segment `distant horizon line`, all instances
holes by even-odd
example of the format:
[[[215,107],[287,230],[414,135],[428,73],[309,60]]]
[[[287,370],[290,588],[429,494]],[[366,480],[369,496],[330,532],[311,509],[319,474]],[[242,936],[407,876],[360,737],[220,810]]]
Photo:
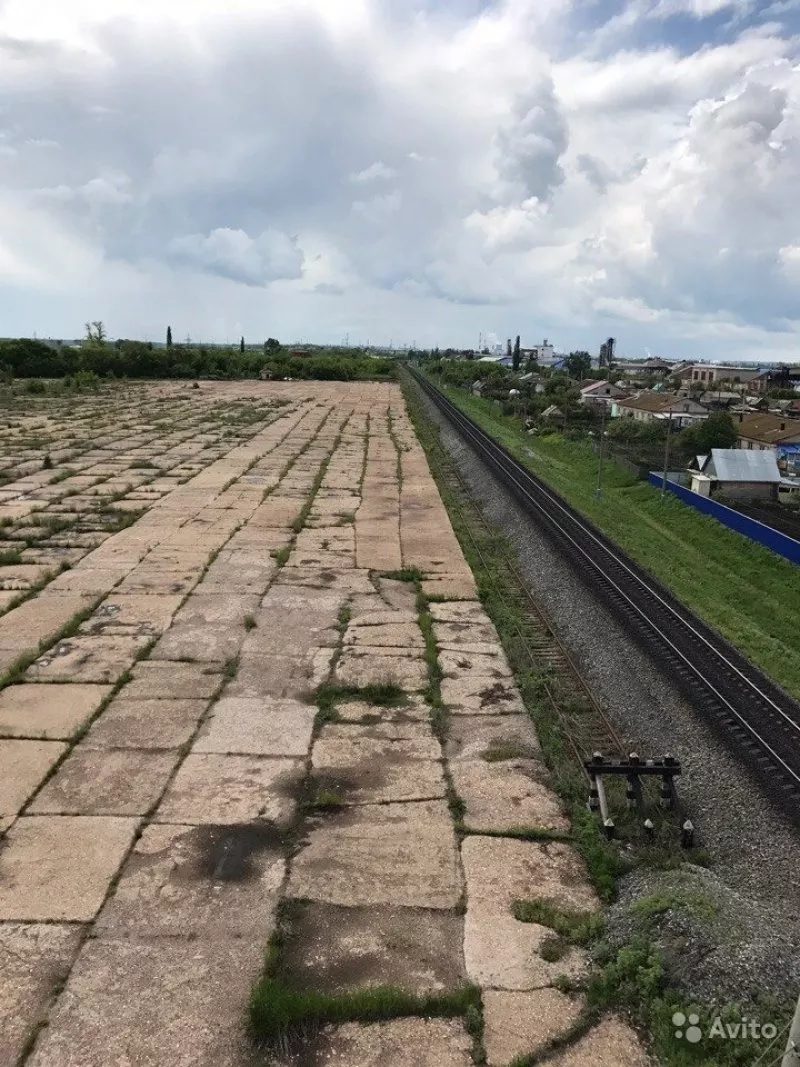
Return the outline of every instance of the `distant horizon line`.
[[[465,346],[460,348],[456,345],[420,347],[413,344],[395,345],[390,338],[389,344],[379,344],[371,342],[351,342],[347,338],[339,342],[322,342],[299,340],[280,342],[282,348],[338,348],[369,349],[392,352],[448,350],[481,354],[484,350]],[[701,358],[693,360],[683,358],[672,359],[662,356],[619,356],[614,359],[614,363],[644,363],[655,360],[676,364],[723,366],[742,368],[750,368],[800,365],[800,359],[796,362],[785,360],[766,360],[762,361]],[[221,341],[197,339],[187,337],[182,340],[173,340],[172,347],[184,345],[226,348],[239,346],[242,341]],[[41,337],[35,334],[28,339],[68,345],[81,345],[88,339],[84,337],[72,338]],[[118,341],[140,341],[158,348],[167,348],[166,340],[152,340],[148,338],[117,337],[106,339],[111,343]],[[250,342],[245,341],[245,349],[263,349],[266,341]],[[0,342],[23,339],[9,336],[0,338]],[[542,341],[534,345],[520,347],[524,350],[542,346]],[[567,357],[570,352],[557,352],[560,357]]]

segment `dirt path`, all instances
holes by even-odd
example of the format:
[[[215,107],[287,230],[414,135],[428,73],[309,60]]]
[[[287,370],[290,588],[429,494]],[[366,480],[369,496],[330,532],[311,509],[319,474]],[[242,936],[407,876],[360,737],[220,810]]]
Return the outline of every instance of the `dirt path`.
[[[474,983],[481,988],[488,1064],[497,1067],[552,1040],[573,1025],[581,999],[555,987],[586,972],[581,949],[547,963],[540,950],[552,931],[513,918],[513,901],[541,899],[584,911],[597,905],[576,852],[563,840],[522,840],[513,834],[521,825],[558,836],[568,829],[538,756],[538,743],[395,386],[300,383],[290,387],[236,386],[243,396],[277,388],[289,403],[253,435],[164,492],[131,527],[106,537],[25,603],[0,618],[0,648],[14,661],[44,640],[44,651],[0,693],[0,793],[5,830],[0,853],[0,1044],[9,1060],[37,1067],[233,1067],[312,1056],[318,1067],[469,1067],[476,1020],[415,1017],[329,1027],[275,1056],[254,1048],[245,1026],[247,1003],[277,921],[283,934],[275,974],[292,987],[334,996],[346,988],[387,985],[426,997]],[[610,1018],[550,1062],[638,1067],[647,1062],[631,1030]],[[76,611],[90,612],[72,634],[46,647]],[[11,481],[0,504],[25,514]],[[313,701],[321,684],[327,697],[321,712]],[[108,448],[124,454],[124,435]]]

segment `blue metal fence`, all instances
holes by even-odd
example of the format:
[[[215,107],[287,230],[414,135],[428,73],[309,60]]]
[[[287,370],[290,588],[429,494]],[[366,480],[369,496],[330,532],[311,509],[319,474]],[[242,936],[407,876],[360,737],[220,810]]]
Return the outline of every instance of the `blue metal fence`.
[[[667,489],[685,503],[699,511],[712,517],[729,528],[755,541],[796,564],[800,564],[800,542],[766,525],[716,501],[698,494],[668,479],[666,485]],[[647,481],[660,489],[663,482],[663,475],[652,471]]]

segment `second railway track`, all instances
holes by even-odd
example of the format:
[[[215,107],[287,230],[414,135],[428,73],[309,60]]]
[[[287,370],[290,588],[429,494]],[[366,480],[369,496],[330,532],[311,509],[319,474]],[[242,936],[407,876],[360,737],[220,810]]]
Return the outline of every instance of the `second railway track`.
[[[582,515],[520,463],[417,371],[411,371],[416,382],[461,436],[588,583],[682,690],[696,709],[710,723],[761,782],[772,798],[796,821],[800,821],[800,706],[638,565]]]

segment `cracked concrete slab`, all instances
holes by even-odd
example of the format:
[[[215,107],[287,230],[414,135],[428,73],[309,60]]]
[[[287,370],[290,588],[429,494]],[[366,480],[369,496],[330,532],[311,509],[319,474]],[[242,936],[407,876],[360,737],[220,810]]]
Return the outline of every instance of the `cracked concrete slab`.
[[[0,926],[0,1044],[7,1063],[16,1063],[30,1037],[45,1018],[51,1001],[66,977],[79,947],[83,932],[81,927],[73,924],[39,923],[34,924],[4,923]]]
[[[459,678],[443,677],[441,684],[442,701],[448,706],[453,715],[525,715],[525,708],[518,690],[512,679],[486,675],[464,671]]]
[[[578,1018],[583,1006],[582,998],[569,996],[553,988],[527,992],[504,992],[488,990],[483,993],[484,1016],[485,1020],[484,1041],[487,1057],[487,1067],[508,1067],[519,1056],[536,1054],[552,1041],[565,1034]]]
[[[190,824],[238,824],[263,820],[286,826],[294,813],[303,764],[297,760],[268,758],[251,756],[190,753],[177,772],[153,817],[155,822]]]
[[[213,707],[210,717],[203,726],[193,746],[193,752],[234,753],[269,756],[288,756],[305,757],[309,749],[316,713],[315,707],[290,699],[277,700],[265,697],[252,699],[224,695]]]
[[[145,660],[136,664],[132,671],[132,680],[122,689],[122,696],[131,699],[211,699],[222,684],[222,662],[190,663]]]
[[[32,814],[141,816],[146,814],[158,799],[179,758],[178,750],[161,751],[128,749],[122,750],[93,750],[79,746],[67,758],[37,796],[29,809]]]
[[[363,1026],[358,1024],[347,1024],[325,1038],[317,1061],[320,1067],[363,1067],[366,1063],[372,1067],[471,1067],[473,1061],[470,1053],[471,1041],[461,1020],[423,1019],[409,1018]]]
[[[333,992],[360,986],[392,985],[421,995],[457,988],[466,981],[462,954],[463,918],[453,912],[415,908],[340,906],[298,901],[292,903],[292,919],[281,957],[281,972],[296,988],[310,988]]]
[[[308,844],[294,858],[287,891],[290,895],[332,904],[353,905],[391,904],[396,906],[453,909],[459,900],[462,886],[452,822],[444,801],[355,807],[315,820],[308,832]]]
[[[465,920],[464,955],[469,979],[487,989],[527,991],[549,987],[564,979],[576,981],[585,978],[588,973],[588,955],[583,949],[572,947],[557,962],[548,962],[541,955],[542,945],[554,935],[549,928],[536,924],[518,922],[510,912],[468,904]]]
[[[10,739],[0,741],[0,816],[16,815],[22,808],[40,785],[54,765],[68,748],[63,742]]]
[[[583,861],[573,847],[561,842],[541,842],[473,836],[462,841],[461,852],[471,910],[508,915],[515,900],[547,899],[558,906],[589,911],[599,907],[599,902],[590,884]]]
[[[439,744],[433,737],[405,740],[396,740],[364,736],[330,735],[326,727],[314,745],[312,760],[312,780],[318,788],[324,788],[342,796],[344,804],[368,804],[443,798],[446,792]]]
[[[93,635],[72,638],[59,642],[35,661],[25,674],[26,680],[43,682],[116,683],[148,645],[149,638],[145,636],[129,637],[116,635],[108,637]]]
[[[533,724],[529,715],[483,716],[456,715],[451,718],[445,750],[448,759],[452,761],[481,759],[490,762],[514,759],[539,760],[541,751]]]
[[[529,760],[514,760],[488,763],[484,760],[453,760],[451,771],[456,791],[466,805],[465,824],[473,830],[487,830],[502,832],[521,827],[534,827],[563,832],[569,831],[570,823],[557,796],[541,779],[547,776],[542,765]]]
[[[343,685],[361,687],[373,684],[393,684],[410,691],[424,689],[428,682],[428,672],[426,662],[421,652],[407,652],[403,650],[392,650],[395,654],[388,655],[389,649],[347,646],[335,667],[334,677],[337,682]]]
[[[87,941],[63,991],[28,1061],[29,1067],[107,1067],[111,1063],[135,1063],[137,1067],[163,1067],[165,1040],[169,1048],[169,1067],[242,1067],[252,1060],[242,1008],[262,964],[263,947],[260,938],[226,940],[160,938],[156,940],[112,939],[106,937]]]
[[[193,938],[206,936],[256,939],[265,945],[271,929],[273,914],[285,873],[284,842],[281,833],[265,822],[249,824],[218,825],[151,825],[145,828],[124,866],[115,890],[98,917],[96,929],[109,935],[120,936]]]
[[[88,922],[92,920],[102,904],[109,886],[131,844],[138,822],[133,818],[55,816],[24,816],[19,818],[7,832],[0,855],[0,919],[25,922],[50,921]]]
[[[81,743],[81,749],[108,749],[113,748],[148,749],[177,749],[190,740],[208,705],[208,700],[175,700],[131,699],[121,695],[112,701],[95,722]]]
[[[588,1061],[595,1067],[652,1067],[652,1061],[644,1050],[635,1032],[626,1024],[616,1017],[612,1016],[604,1019],[580,1040],[549,1060],[550,1067],[583,1067]]]
[[[66,685],[19,684],[8,687],[0,692],[0,736],[38,738],[44,740],[70,740],[96,711],[113,688],[109,685],[77,684]]]

